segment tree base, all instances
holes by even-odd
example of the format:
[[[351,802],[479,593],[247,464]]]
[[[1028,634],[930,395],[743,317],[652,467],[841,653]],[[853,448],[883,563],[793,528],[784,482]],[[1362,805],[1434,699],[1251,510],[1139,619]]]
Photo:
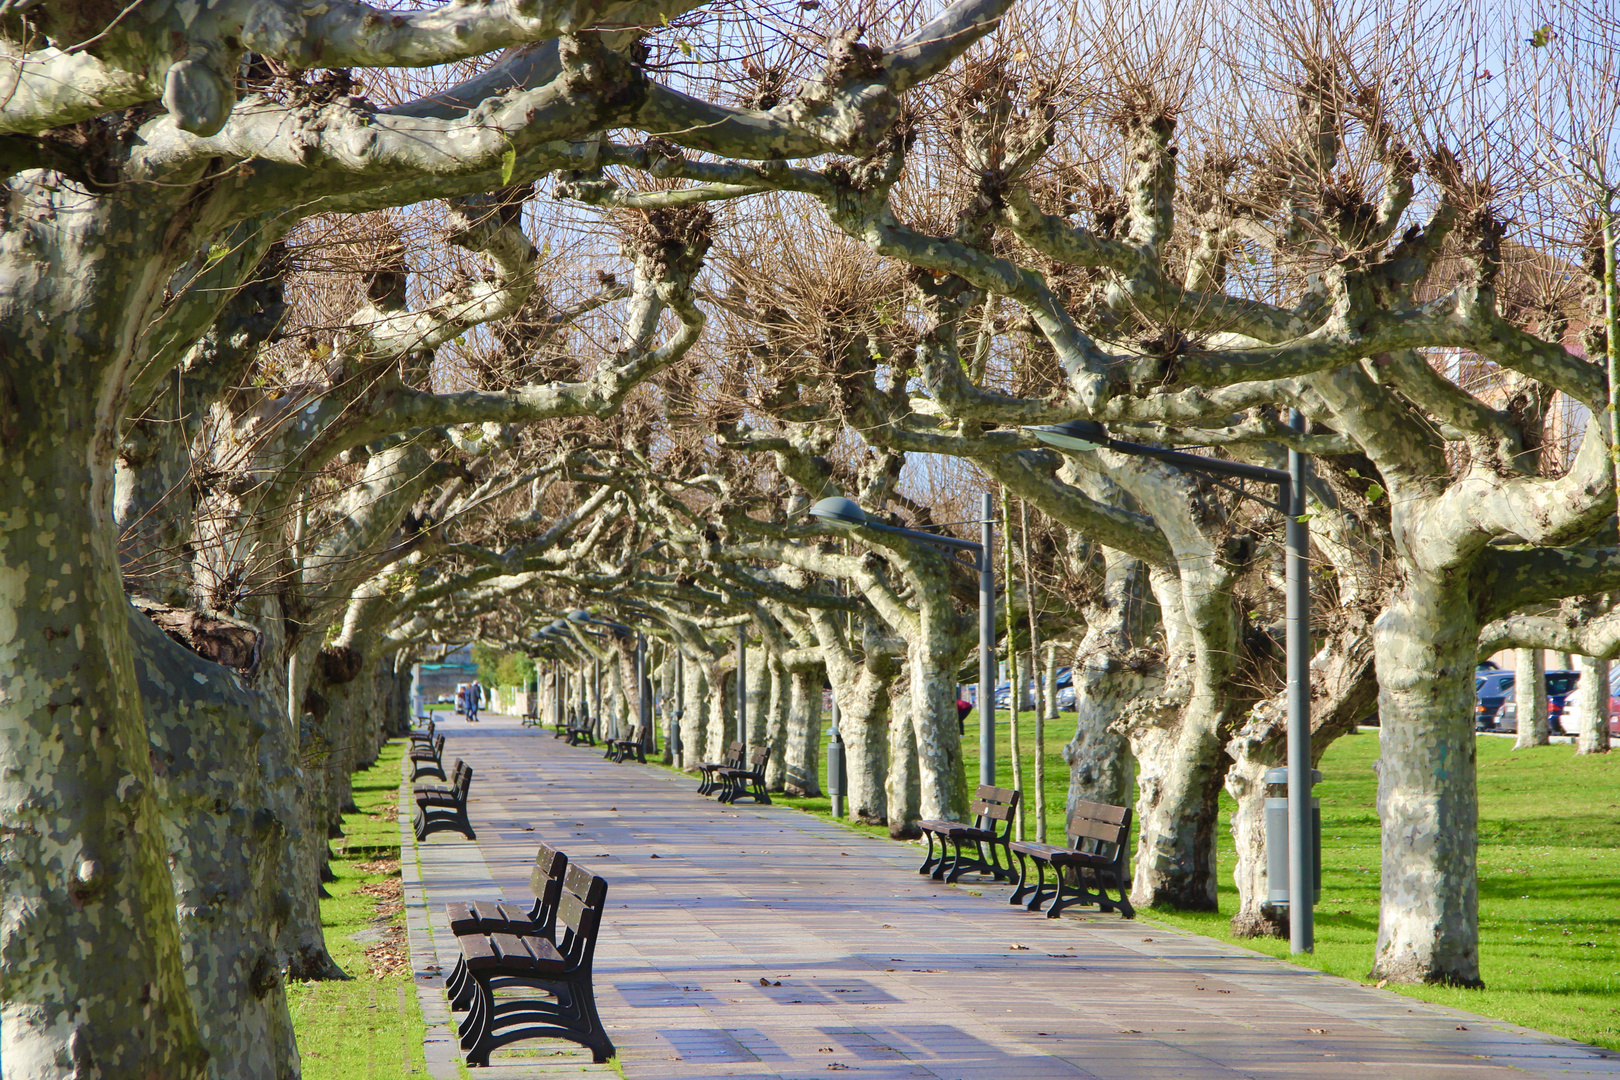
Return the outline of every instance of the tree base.
[[[1486,984],[1477,976],[1468,976],[1442,972],[1423,971],[1407,965],[1387,968],[1379,964],[1367,975],[1367,981],[1378,983],[1383,982],[1413,985],[1428,985],[1447,986],[1468,989],[1484,989]]]
[[[304,982],[311,981],[344,981],[352,979],[332,959],[324,948],[313,947],[297,950],[289,959],[287,973],[288,979]]]
[[[1270,909],[1255,913],[1241,913],[1234,915],[1230,922],[1230,931],[1235,938],[1246,939],[1266,937],[1285,938],[1291,934],[1287,912]]]

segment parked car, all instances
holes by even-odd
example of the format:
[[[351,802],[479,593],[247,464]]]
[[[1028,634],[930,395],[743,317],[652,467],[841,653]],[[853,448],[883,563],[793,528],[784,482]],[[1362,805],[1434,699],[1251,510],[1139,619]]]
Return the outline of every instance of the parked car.
[[[1055,682],[1058,692],[1058,709],[1074,707],[1073,675],[1071,667],[1062,667],[1057,670]],[[1003,682],[997,685],[995,698],[996,708],[1003,710],[1010,709],[1011,691],[1011,682]],[[1037,693],[1037,684],[1031,682],[1029,686],[1031,697]],[[1067,693],[1068,705],[1064,705],[1065,690]]]
[[[1507,700],[1511,698],[1514,679],[1513,671],[1497,670],[1481,670],[1476,672],[1476,730],[1489,730],[1495,727],[1497,714]]]
[[[1556,670],[1545,672],[1548,703],[1548,727],[1551,734],[1566,734],[1562,724],[1562,717],[1568,696],[1578,683],[1580,674],[1574,671]],[[1487,726],[1503,732],[1517,732],[1517,701],[1510,698],[1499,706],[1494,715],[1494,724]],[[1508,692],[1512,692],[1510,674]],[[1476,719],[1480,708],[1476,706]]]

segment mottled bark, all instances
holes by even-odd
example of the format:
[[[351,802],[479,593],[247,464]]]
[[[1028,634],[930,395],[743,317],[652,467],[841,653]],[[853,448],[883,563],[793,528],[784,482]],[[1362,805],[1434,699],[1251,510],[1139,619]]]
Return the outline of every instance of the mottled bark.
[[[1184,910],[1217,909],[1216,852],[1219,790],[1227,766],[1222,737],[1236,703],[1234,680],[1238,643],[1237,617],[1229,593],[1217,583],[1203,582],[1184,565],[1180,580],[1158,571],[1153,574],[1154,588],[1164,614],[1169,653],[1162,697],[1138,699],[1121,720],[1138,763],[1138,798],[1136,812],[1139,836],[1131,896],[1137,906],[1167,906]]]
[[[1104,548],[1104,585],[1100,595],[1085,609],[1086,631],[1077,650],[1072,668],[1076,701],[1076,731],[1062,753],[1071,770],[1065,809],[1071,814],[1079,800],[1123,806],[1128,805],[1135,777],[1128,740],[1114,726],[1130,702],[1143,694],[1159,692],[1163,683],[1162,656],[1134,641],[1132,608],[1145,584],[1146,571],[1141,562],[1112,549]]]
[[[242,686],[234,672],[180,649],[143,617],[131,619],[132,645],[151,735],[153,771],[174,888],[182,954],[212,1077],[277,1079],[297,1073],[298,1054],[286,1002],[278,940],[289,909],[286,850],[298,829],[297,810],[275,792],[292,768],[290,729],[279,701]]]
[[[756,643],[751,643],[745,654],[746,672],[744,676],[746,699],[747,745],[750,751],[761,746],[769,745],[769,705],[771,693],[771,668],[766,659],[766,651]]]
[[[709,694],[707,711],[708,717],[707,743],[711,761],[720,761],[725,755],[726,750],[738,736],[735,713],[735,681],[733,677],[735,666],[729,655],[709,662],[706,682]]]
[[[888,834],[895,839],[911,839],[921,835],[917,823],[920,818],[921,788],[916,741],[917,725],[913,718],[912,694],[909,683],[896,682],[890,696],[887,754],[888,771],[885,780]]]
[[[80,1075],[194,1077],[202,1075],[204,1055],[193,1005],[182,974],[180,942],[150,759],[150,740],[133,665],[113,514],[113,458],[132,349],[163,291],[164,257],[147,228],[128,218],[135,200],[95,200],[78,185],[50,182],[38,172],[11,181],[12,215],[0,237],[0,536],[0,741],[6,757],[0,787],[0,904],[0,1000],[4,1000],[0,1048],[7,1073],[42,1078]]]
[[[822,740],[822,669],[794,670],[789,676],[789,700],[783,753],[784,769],[784,790],[793,795],[815,797],[822,793],[819,777],[819,771]]]
[[[785,756],[792,694],[787,670],[775,654],[768,654],[768,667],[770,684],[766,709],[765,742],[771,749],[766,768],[766,785],[769,790],[781,792],[785,789],[786,767]]]
[[[1536,648],[1515,649],[1514,699],[1516,707],[1516,730],[1515,749],[1549,745],[1550,731],[1545,683],[1545,658],[1543,650]]]
[[[1473,725],[1474,662],[1479,630],[1473,599],[1460,575],[1429,576],[1410,570],[1374,626],[1379,690],[1380,742],[1378,805],[1382,829],[1380,925],[1372,977],[1396,981],[1481,986],[1478,947],[1476,741]]]
[[[710,695],[704,662],[687,655],[683,660],[683,695],[681,720],[682,766],[686,771],[694,771],[699,763],[712,759],[712,745],[709,740],[709,717]]]
[[[1573,728],[1577,734],[1576,754],[1601,754],[1609,752],[1611,735],[1609,728],[1610,704],[1610,660],[1579,656],[1580,683],[1566,706],[1566,713],[1571,719],[1566,729]]]

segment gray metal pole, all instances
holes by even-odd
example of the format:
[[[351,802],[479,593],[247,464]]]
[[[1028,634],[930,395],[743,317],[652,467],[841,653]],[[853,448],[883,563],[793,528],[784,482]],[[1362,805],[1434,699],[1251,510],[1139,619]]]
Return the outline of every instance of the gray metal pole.
[[[736,652],[736,697],[737,741],[743,745],[745,763],[747,759],[748,745],[746,709],[746,628],[739,625]]]
[[[829,750],[829,774],[837,767],[842,771],[845,754],[840,725],[841,715],[835,689],[832,695],[831,716],[832,729]],[[832,811],[836,819],[844,816],[845,797],[844,790],[845,784],[841,778],[836,791],[831,792]],[[832,786],[833,777],[829,776],[829,786]],[[837,764],[833,764],[836,756]]]
[[[1288,698],[1287,741],[1289,848],[1289,893],[1290,945],[1292,953],[1314,952],[1312,829],[1310,694],[1310,640],[1308,559],[1309,529],[1302,517],[1307,513],[1306,488],[1308,460],[1304,454],[1290,450],[1288,456],[1290,478],[1285,540],[1286,636]],[[1303,431],[1303,416],[1293,410],[1289,424],[1297,431]]]
[[[995,631],[995,582],[993,557],[994,521],[992,496],[986,492],[982,497],[981,548],[979,564],[979,626],[980,642],[978,698],[980,755],[980,784],[994,785],[996,776],[995,755],[995,660],[994,653]]]
[[[674,653],[675,669],[673,702],[667,710],[669,717],[669,733],[666,738],[666,744],[670,749],[673,763],[679,768],[684,768],[684,747],[680,735],[680,725],[684,712],[684,653],[676,646],[672,646]]]
[[[646,646],[644,636],[638,632],[636,639],[634,670],[637,712],[634,724],[642,729],[641,734],[643,745],[645,744],[647,713],[646,681]]]

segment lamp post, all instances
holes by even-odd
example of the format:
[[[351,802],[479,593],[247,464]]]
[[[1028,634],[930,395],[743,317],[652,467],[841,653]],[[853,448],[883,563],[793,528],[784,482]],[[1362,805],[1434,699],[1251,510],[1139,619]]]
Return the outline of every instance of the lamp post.
[[[736,703],[737,741],[743,745],[743,761],[747,762],[748,746],[746,708],[746,625],[739,625],[736,646]]]
[[[858,504],[847,498],[831,497],[820,500],[810,508],[810,515],[835,527],[852,530],[865,528],[876,532],[899,536],[954,552],[971,552],[979,574],[980,682],[977,693],[980,718],[980,784],[993,785],[995,781],[994,699],[994,574],[992,558],[993,524],[991,495],[984,494],[982,506],[982,543],[874,522]]]
[[[1250,480],[1277,488],[1277,508],[1285,515],[1285,647],[1287,662],[1288,873],[1291,951],[1297,953],[1314,951],[1314,934],[1311,795],[1310,659],[1308,555],[1309,533],[1305,519],[1308,458],[1295,450],[1288,451],[1289,469],[1284,471],[1112,439],[1101,422],[1077,420],[1059,424],[1023,428],[1041,441],[1066,450],[1086,452],[1104,448],[1127,455],[1147,457],[1211,477]],[[1293,410],[1289,424],[1295,431],[1303,431],[1303,417]],[[1267,502],[1239,489],[1239,495]]]

